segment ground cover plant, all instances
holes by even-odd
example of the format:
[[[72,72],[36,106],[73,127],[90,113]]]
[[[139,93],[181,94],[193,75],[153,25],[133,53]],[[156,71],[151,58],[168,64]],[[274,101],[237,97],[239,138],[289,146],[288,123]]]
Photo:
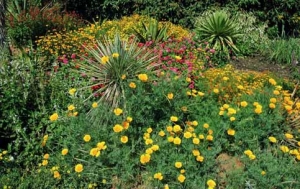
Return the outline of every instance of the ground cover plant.
[[[172,25],[174,35],[157,41],[153,40],[141,42],[122,26],[131,20],[132,26],[140,27],[134,21],[141,18],[137,15],[121,19],[96,23],[68,33],[55,33],[42,37],[37,42],[38,48],[20,52],[19,56],[14,56],[11,61],[1,56],[0,82],[1,110],[0,134],[15,133],[9,138],[9,145],[0,148],[0,186],[4,188],[119,188],[210,188],[296,188],[300,186],[299,176],[300,147],[299,132],[300,106],[297,80],[288,80],[269,73],[236,70],[230,65],[220,65],[216,56],[216,49],[210,48],[212,44],[193,40],[193,35],[183,28]]]

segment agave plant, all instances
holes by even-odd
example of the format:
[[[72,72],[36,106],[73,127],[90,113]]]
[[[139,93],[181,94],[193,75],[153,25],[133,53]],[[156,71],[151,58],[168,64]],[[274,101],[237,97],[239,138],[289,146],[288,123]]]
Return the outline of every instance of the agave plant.
[[[150,70],[158,65],[154,63],[157,57],[151,50],[139,47],[138,46],[135,37],[130,41],[122,41],[119,35],[115,35],[114,41],[106,38],[102,41],[97,41],[94,47],[85,47],[87,51],[91,56],[90,58],[84,57],[85,61],[78,64],[81,73],[85,74],[88,78],[92,78],[92,83],[82,88],[83,89],[91,88],[95,89],[88,99],[98,94],[101,94],[100,100],[107,102],[113,107],[117,107],[124,96],[124,79],[131,79],[136,77],[139,73],[147,71],[145,70]]]
[[[158,21],[150,18],[149,20],[149,24],[147,24],[143,22],[141,22],[141,26],[140,29],[134,28],[133,30],[140,42],[144,43],[148,41],[153,41],[154,43],[167,40],[169,37],[167,33],[167,31],[169,27],[168,25],[164,24],[160,27]]]
[[[217,11],[208,15],[203,18],[198,18],[195,31],[197,36],[199,40],[204,40],[212,44],[212,48],[216,49],[217,50],[222,51],[227,54],[227,55],[229,59],[230,53],[231,50],[234,54],[235,53],[239,52],[239,50],[235,45],[236,40],[243,35],[241,33],[237,28],[237,23],[234,18],[230,18],[230,17],[227,12],[220,10]]]

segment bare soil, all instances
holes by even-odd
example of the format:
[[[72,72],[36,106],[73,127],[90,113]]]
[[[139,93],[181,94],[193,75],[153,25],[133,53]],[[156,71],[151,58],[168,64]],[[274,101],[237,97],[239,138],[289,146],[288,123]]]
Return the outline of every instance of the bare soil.
[[[290,73],[290,69],[289,67],[285,65],[281,65],[274,62],[272,62],[261,56],[257,56],[259,55],[255,56],[247,57],[243,58],[239,58],[235,60],[232,60],[230,64],[234,66],[234,68],[240,70],[244,71],[249,70],[253,71],[266,72],[273,74],[278,77],[285,78],[291,78]]]

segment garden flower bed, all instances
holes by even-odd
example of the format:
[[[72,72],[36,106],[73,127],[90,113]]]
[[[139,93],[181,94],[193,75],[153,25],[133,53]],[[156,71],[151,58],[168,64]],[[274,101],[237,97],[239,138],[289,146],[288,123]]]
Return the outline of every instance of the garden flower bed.
[[[16,83],[23,80],[17,76],[21,69],[28,80],[24,81],[24,88],[16,88],[17,84],[7,78],[1,84],[6,87],[7,93],[0,93],[5,99],[16,91],[32,92],[25,99],[37,100],[38,111],[28,109],[22,110],[21,115],[27,116],[31,127],[24,127],[24,123],[10,123],[12,130],[17,133],[17,140],[10,144],[7,149],[0,149],[0,186],[4,188],[132,188],[196,189],[201,188],[300,188],[299,174],[300,148],[299,132],[300,102],[295,82],[266,73],[251,71],[240,71],[229,65],[221,67],[209,67],[216,64],[216,52],[208,44],[192,40],[191,36],[182,36],[178,33],[167,41],[138,43],[134,37],[125,33],[108,37],[100,40],[95,40],[97,25],[91,25],[84,29],[64,34],[55,33],[42,37],[37,42],[41,50],[11,63],[19,66],[15,69],[3,68],[2,78],[10,72]],[[55,59],[49,64],[45,58],[55,55]],[[113,21],[103,24],[108,25],[118,21]],[[183,32],[182,28],[171,26]],[[88,41],[83,47],[81,41]],[[121,19],[120,26],[125,23]]]

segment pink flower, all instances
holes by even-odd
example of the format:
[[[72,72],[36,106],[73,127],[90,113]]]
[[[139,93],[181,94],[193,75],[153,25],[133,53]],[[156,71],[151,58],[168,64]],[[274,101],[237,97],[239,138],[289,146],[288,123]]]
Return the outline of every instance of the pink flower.
[[[72,59],[75,59],[76,58],[76,54],[73,53],[71,56]]]
[[[210,49],[210,53],[214,54],[215,53],[215,49]]]

